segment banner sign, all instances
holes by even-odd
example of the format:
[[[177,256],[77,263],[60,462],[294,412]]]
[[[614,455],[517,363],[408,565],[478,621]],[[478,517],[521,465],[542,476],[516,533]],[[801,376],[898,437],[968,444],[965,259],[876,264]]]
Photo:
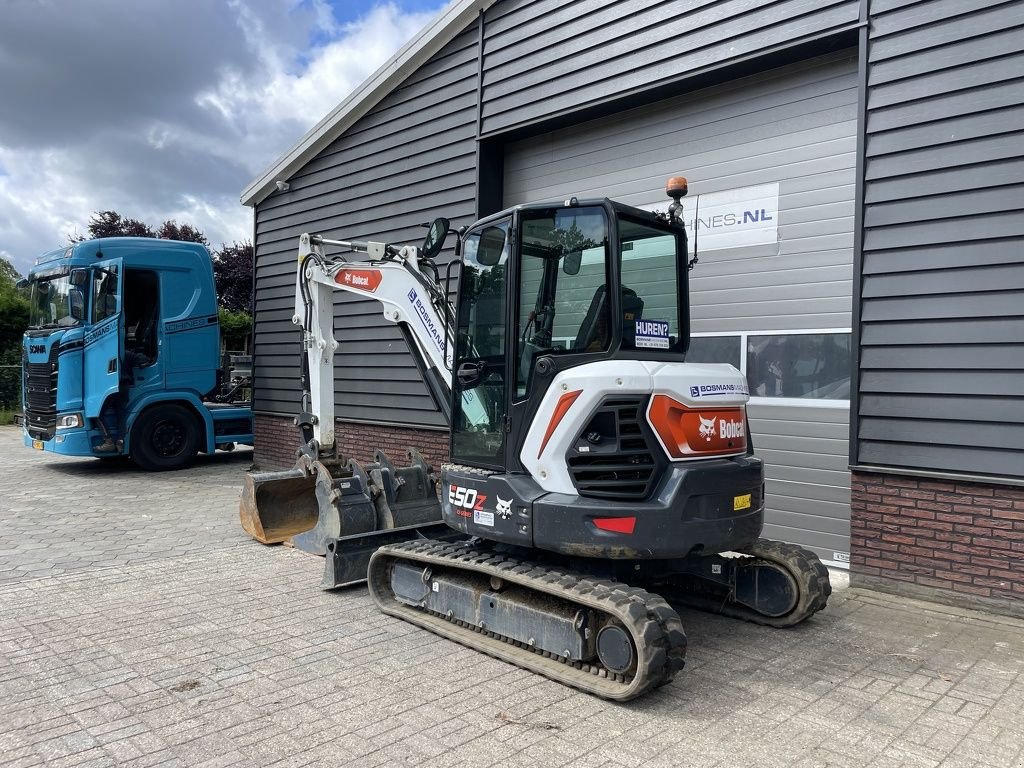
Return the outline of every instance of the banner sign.
[[[689,251],[693,253],[695,244],[699,253],[715,250],[776,243],[778,239],[779,187],[778,182],[682,198],[684,223],[688,233]],[[661,202],[638,206],[643,209],[667,211],[669,203]]]

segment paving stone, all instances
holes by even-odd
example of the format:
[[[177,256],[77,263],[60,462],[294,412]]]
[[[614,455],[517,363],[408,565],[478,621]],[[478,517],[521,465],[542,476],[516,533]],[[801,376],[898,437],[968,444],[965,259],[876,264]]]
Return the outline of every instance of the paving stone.
[[[251,453],[202,457],[193,470],[153,475],[96,461],[45,456],[24,448],[17,429],[0,428],[0,531],[0,768],[119,766],[278,766],[573,766],[583,768],[626,766],[943,766],[1022,766],[1024,693],[1024,623],[838,587],[828,609],[797,629],[776,631],[687,610],[681,613],[689,639],[688,666],[672,683],[629,705],[613,704],[579,693],[379,614],[363,587],[328,593],[317,590],[323,561],[291,549],[261,547],[245,538],[237,522],[238,496]]]

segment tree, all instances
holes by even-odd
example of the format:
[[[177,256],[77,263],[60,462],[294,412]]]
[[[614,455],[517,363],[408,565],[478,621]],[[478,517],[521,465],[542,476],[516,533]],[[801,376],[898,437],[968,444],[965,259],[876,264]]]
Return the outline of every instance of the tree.
[[[253,294],[253,246],[249,241],[241,243],[234,242],[230,245],[224,245],[214,258],[214,273],[219,305],[232,312],[251,313]]]
[[[78,235],[69,236],[69,240],[73,243],[81,242],[85,240],[107,237],[128,236],[153,238],[158,236],[151,227],[143,222],[132,218],[123,217],[117,212],[108,210],[96,212],[92,217],[87,227],[88,236]]]
[[[202,232],[188,224],[178,225],[175,220],[167,220],[161,226],[155,236],[159,238],[199,243],[209,247],[209,242]]]
[[[4,258],[0,258],[0,281],[8,282],[12,285],[16,284],[22,277],[22,276],[10,261]]]
[[[99,211],[93,215],[87,227],[88,235],[70,235],[69,240],[73,243],[81,242],[87,239],[94,239],[108,237],[142,237],[167,239],[199,243],[209,247],[209,242],[204,233],[188,223],[180,225],[173,219],[167,220],[156,230],[140,220],[121,216],[117,211]]]
[[[29,315],[29,302],[22,292],[14,286],[21,276],[8,260],[0,258],[0,363],[15,365],[20,364],[21,354],[21,338],[28,325]]]

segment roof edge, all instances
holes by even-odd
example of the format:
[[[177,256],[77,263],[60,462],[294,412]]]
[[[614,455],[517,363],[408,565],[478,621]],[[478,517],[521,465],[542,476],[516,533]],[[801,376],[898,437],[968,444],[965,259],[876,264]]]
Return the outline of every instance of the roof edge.
[[[454,0],[422,30],[311,129],[293,146],[247,186],[241,194],[242,205],[254,207],[273,191],[275,182],[286,180],[376,105],[464,29],[479,13],[492,5],[497,0]]]

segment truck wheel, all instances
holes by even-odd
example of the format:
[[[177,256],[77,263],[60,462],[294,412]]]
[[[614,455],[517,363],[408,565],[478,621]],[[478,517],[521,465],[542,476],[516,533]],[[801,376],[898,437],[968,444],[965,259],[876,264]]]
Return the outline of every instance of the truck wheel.
[[[151,407],[142,413],[132,429],[130,455],[138,466],[147,471],[165,471],[179,469],[189,465],[197,454],[199,438],[196,420],[191,412],[181,406],[173,404],[164,404]]]

